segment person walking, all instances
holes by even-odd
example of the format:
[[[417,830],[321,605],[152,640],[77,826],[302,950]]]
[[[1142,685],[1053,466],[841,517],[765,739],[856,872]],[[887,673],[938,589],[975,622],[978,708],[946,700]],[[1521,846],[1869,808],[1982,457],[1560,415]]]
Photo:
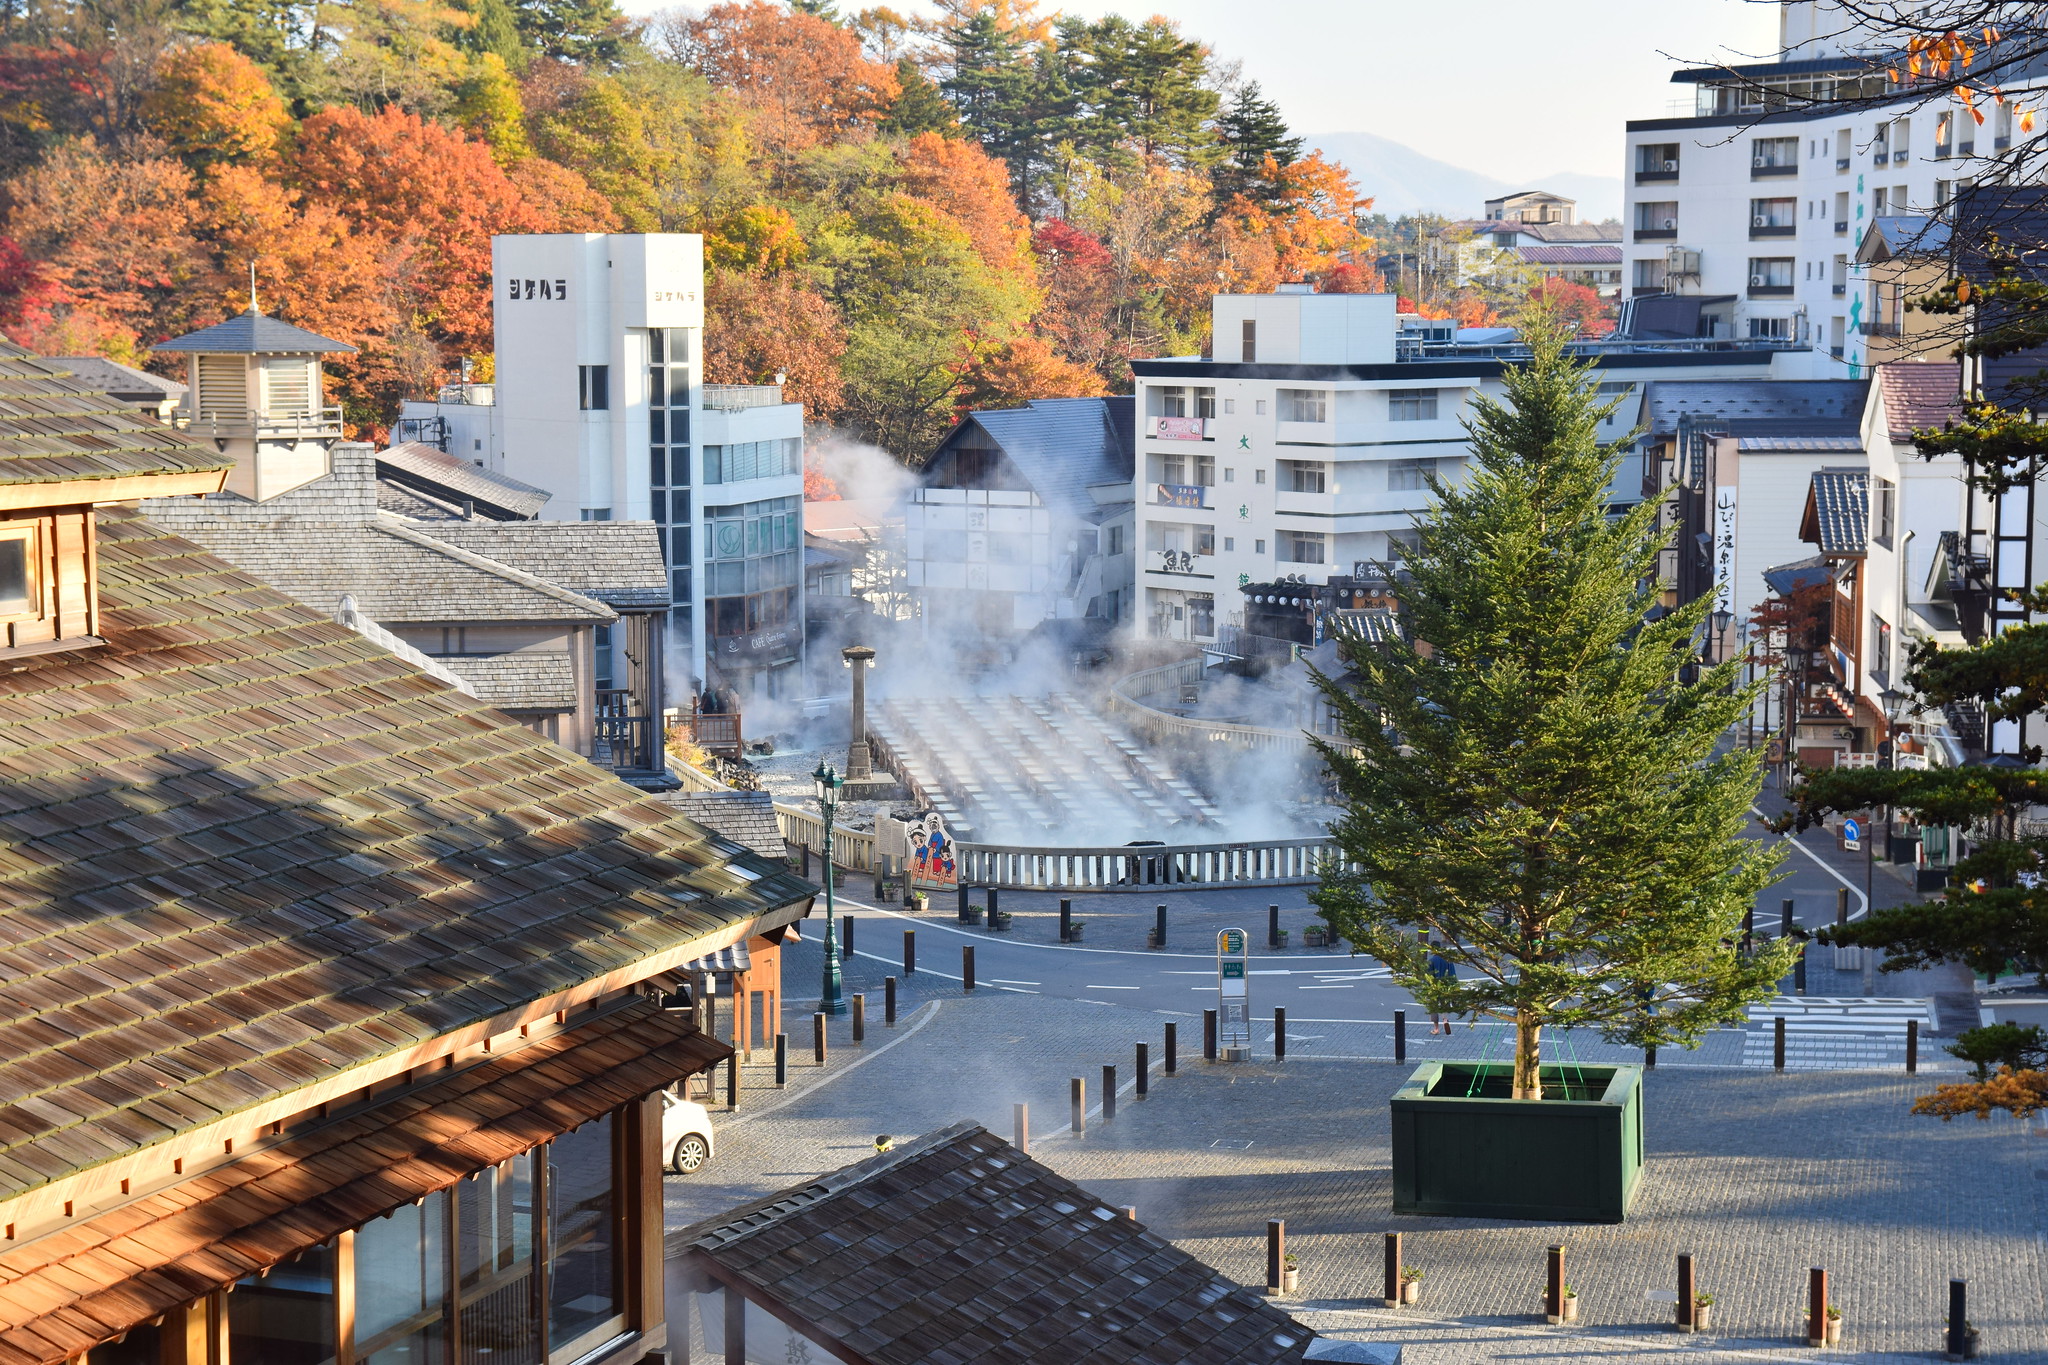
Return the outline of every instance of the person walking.
[[[1456,967],[1439,953],[1432,951],[1428,963],[1428,968],[1432,976],[1441,982],[1454,983],[1457,978]],[[1448,1035],[1451,1031],[1451,1026],[1433,1006],[1430,1015],[1432,1024],[1431,1035]]]

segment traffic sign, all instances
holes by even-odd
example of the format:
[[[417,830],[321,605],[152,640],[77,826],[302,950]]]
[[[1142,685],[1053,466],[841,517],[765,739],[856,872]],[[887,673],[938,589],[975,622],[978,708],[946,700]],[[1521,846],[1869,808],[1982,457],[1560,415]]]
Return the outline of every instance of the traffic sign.
[[[1218,1015],[1220,1042],[1250,1044],[1250,1016],[1247,972],[1249,951],[1248,936],[1240,927],[1221,930],[1217,935]]]
[[[1859,822],[1855,817],[1844,818],[1841,829],[1845,848],[1855,850],[1861,847],[1862,830]]]

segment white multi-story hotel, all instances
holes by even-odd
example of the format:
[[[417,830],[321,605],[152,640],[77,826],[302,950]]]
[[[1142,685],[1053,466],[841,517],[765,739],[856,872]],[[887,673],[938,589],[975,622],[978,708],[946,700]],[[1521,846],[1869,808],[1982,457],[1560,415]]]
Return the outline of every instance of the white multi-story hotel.
[[[550,234],[494,237],[495,384],[450,386],[434,403],[407,403],[396,435],[426,442],[551,493],[544,519],[652,520],[659,530],[672,581],[671,676],[742,699],[750,694],[792,695],[802,647],[802,407],[782,400],[780,385],[705,385],[702,380],[703,294],[702,238],[693,234]]]
[[[1369,580],[1413,542],[1413,519],[1427,508],[1429,475],[1456,482],[1465,466],[1469,440],[1458,419],[1477,394],[1500,395],[1502,368],[1524,354],[1513,345],[1459,345],[1448,325],[1397,318],[1393,295],[1320,295],[1305,291],[1264,295],[1223,295],[1213,300],[1213,356],[1136,361],[1136,630],[1196,642],[1216,641],[1225,627],[1246,625],[1243,588],[1290,579],[1322,584],[1343,576]],[[1583,344],[1608,393],[1637,392],[1649,378],[1780,378],[1791,349],[1777,341],[1613,341]],[[1632,463],[1616,472],[1615,501],[1640,499],[1640,471]],[[1626,435],[1641,405],[1623,401],[1606,436]]]
[[[1702,334],[1795,341],[1811,353],[1803,378],[1852,377],[1867,373],[1869,338],[1898,335],[1908,296],[1897,281],[1873,282],[1857,264],[1858,247],[1875,219],[1939,216],[1980,170],[1979,159],[2011,145],[2014,104],[1980,101],[1984,125],[1954,96],[1845,106],[1841,101],[1880,100],[1902,88],[1886,79],[1889,48],[1863,41],[1824,0],[1786,0],[1780,11],[1780,56],[1775,62],[1676,71],[1671,79],[1692,92],[1691,107],[1676,115],[1627,123],[1624,226],[1625,282],[1631,298],[1668,293],[1697,296]],[[2022,73],[2000,72],[2008,92],[2030,84]]]

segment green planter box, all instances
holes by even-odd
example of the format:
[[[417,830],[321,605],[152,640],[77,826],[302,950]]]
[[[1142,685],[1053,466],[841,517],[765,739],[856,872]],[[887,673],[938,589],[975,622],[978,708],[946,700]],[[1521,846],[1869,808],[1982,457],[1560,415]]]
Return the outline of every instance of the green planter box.
[[[1392,1099],[1393,1212],[1409,1214],[1581,1222],[1624,1222],[1640,1180],[1643,1162],[1642,1066],[1543,1066],[1545,1093],[1561,1096],[1534,1102],[1510,1099],[1510,1070],[1505,1064],[1450,1061],[1422,1064]]]

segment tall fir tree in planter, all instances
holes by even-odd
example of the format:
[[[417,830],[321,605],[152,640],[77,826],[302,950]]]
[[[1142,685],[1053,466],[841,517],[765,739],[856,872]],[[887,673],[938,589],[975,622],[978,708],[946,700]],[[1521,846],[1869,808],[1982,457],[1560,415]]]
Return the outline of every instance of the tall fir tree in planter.
[[[1540,1040],[1546,1026],[1585,1027],[1630,1045],[1686,1044],[1773,992],[1793,961],[1790,942],[1739,953],[1742,918],[1771,879],[1783,849],[1741,837],[1761,780],[1755,753],[1716,747],[1761,685],[1739,687],[1735,662],[1694,670],[1708,598],[1652,622],[1658,551],[1668,542],[1650,502],[1610,520],[1604,498],[1618,456],[1596,436],[1606,412],[1587,369],[1566,351],[1567,329],[1540,312],[1524,321],[1533,359],[1505,373],[1506,401],[1473,403],[1469,476],[1459,487],[1441,486],[1397,595],[1409,642],[1342,646],[1356,682],[1319,681],[1338,721],[1341,740],[1319,744],[1346,808],[1331,830],[1348,871],[1329,873],[1312,897],[1330,928],[1381,962],[1433,1012],[1480,1015],[1514,1024],[1513,1096],[1541,1099]],[[1430,972],[1432,951],[1466,970],[1455,982]]]

